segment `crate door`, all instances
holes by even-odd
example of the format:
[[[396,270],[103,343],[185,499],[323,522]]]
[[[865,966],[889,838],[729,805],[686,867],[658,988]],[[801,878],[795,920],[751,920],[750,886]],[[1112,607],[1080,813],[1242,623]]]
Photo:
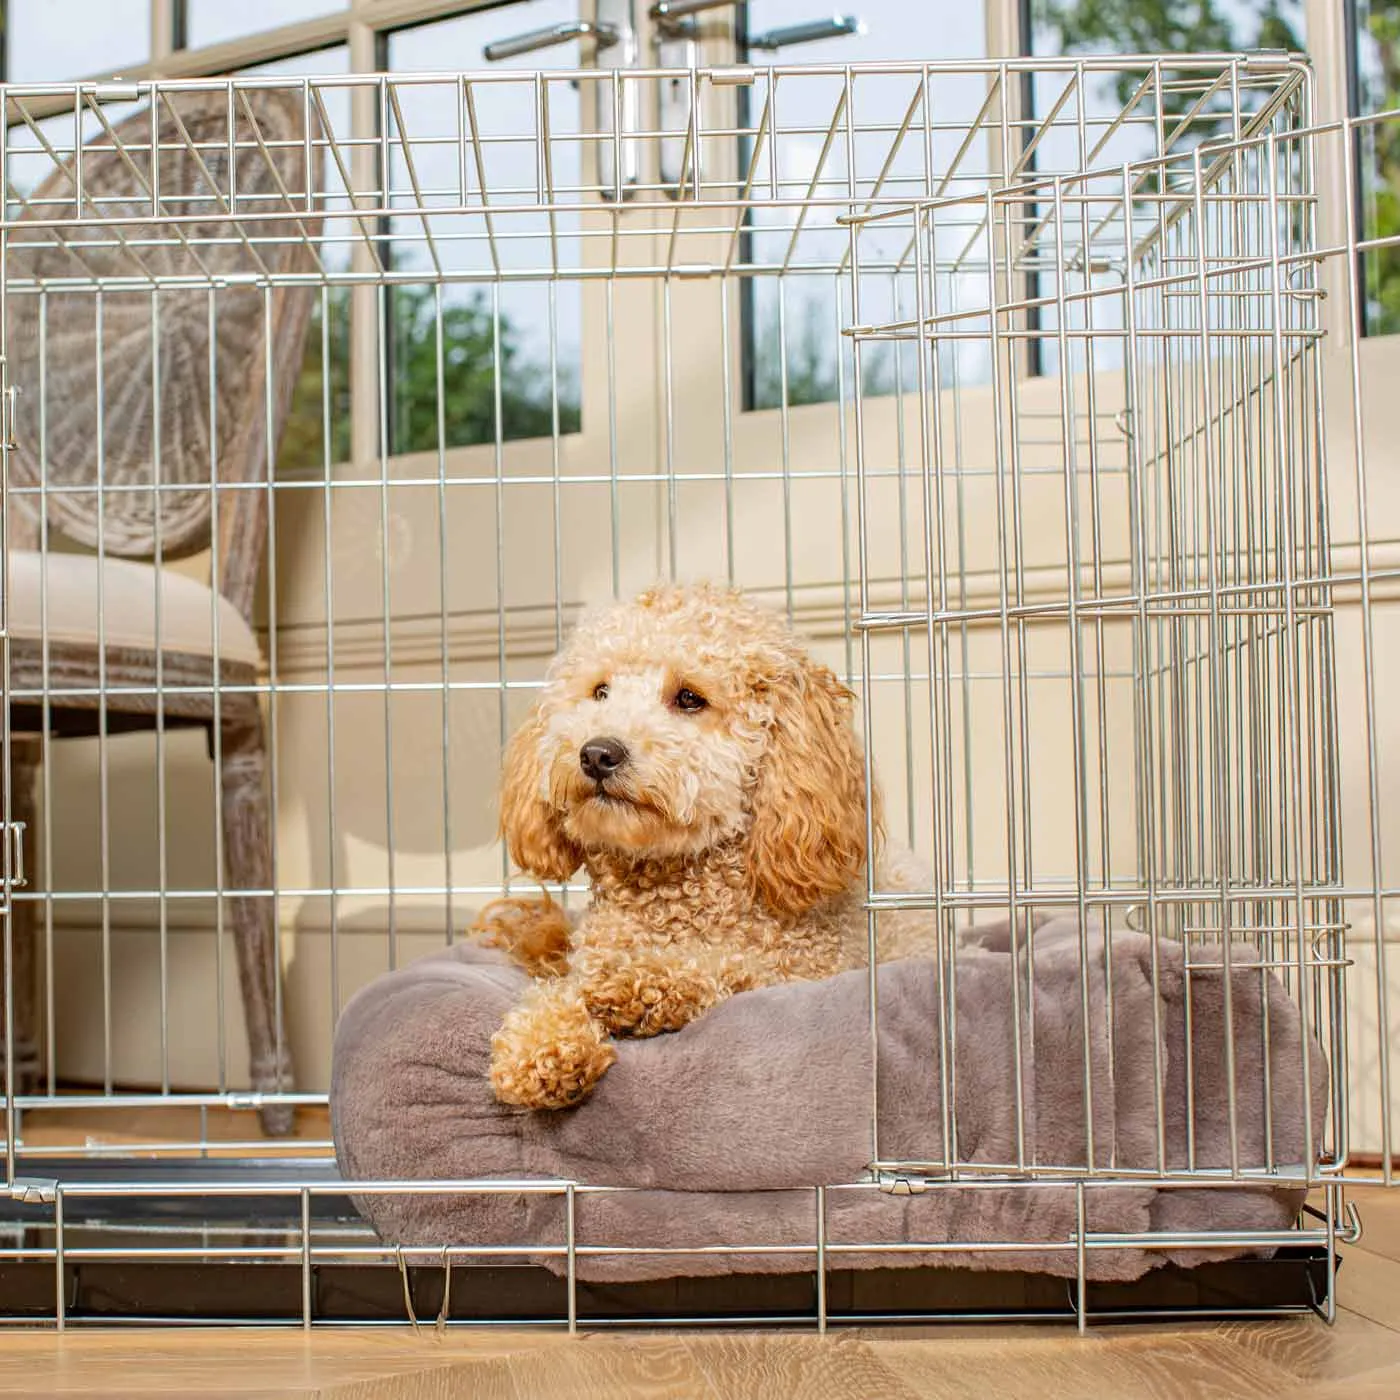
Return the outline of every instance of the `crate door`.
[[[350,434],[329,467],[318,459],[287,481],[278,509],[278,714],[281,913],[292,947],[286,992],[301,1087],[319,1092],[328,1085],[332,1026],[347,997],[374,976],[458,939],[478,908],[508,885],[508,867],[497,835],[496,792],[503,741],[521,719],[581,600],[597,600],[656,579],[660,425],[654,340],[656,289],[648,277],[606,275],[615,260],[651,263],[651,216],[626,214],[617,250],[607,236],[617,193],[611,146],[598,136],[597,86],[612,81],[587,36],[543,51],[511,52],[516,36],[567,27],[580,18],[573,0],[526,0],[388,34],[380,60],[392,79],[374,116],[393,214],[375,229],[389,276],[382,285],[357,284],[346,300]]]

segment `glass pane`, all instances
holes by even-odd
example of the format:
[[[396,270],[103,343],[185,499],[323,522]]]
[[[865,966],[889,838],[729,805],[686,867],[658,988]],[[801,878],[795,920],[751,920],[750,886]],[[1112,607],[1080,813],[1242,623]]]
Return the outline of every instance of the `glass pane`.
[[[344,0],[235,0],[185,0],[185,47],[194,48],[235,39],[337,11],[344,8]]]
[[[35,82],[121,75],[125,69],[146,63],[150,56],[150,0],[7,0],[0,8],[5,28],[6,78],[13,82]]]
[[[849,233],[827,214],[811,213],[794,241],[792,210],[767,210],[760,204],[749,217],[745,261],[761,266],[788,264],[786,274],[748,277],[743,286],[744,404],[751,410],[832,401],[838,397],[840,355],[846,355],[845,383],[852,385],[852,360],[837,327],[849,319],[849,274],[834,271],[849,243]],[[985,56],[985,10],[981,0],[953,6],[911,5],[904,0],[867,0],[848,9],[862,21],[860,31],[773,49],[768,38],[791,26],[805,25],[824,12],[810,0],[750,0],[742,12],[740,55],[757,64],[826,64],[871,61],[974,59]],[[761,201],[775,190],[784,201],[805,197],[818,180],[817,194],[831,195],[849,188],[844,141],[834,141],[823,158],[824,135],[842,98],[843,77],[805,75],[783,78],[777,85],[775,132],[754,161],[753,197]],[[857,190],[868,190],[883,171],[882,193],[918,196],[927,188],[923,137],[900,141],[887,168],[893,133],[905,118],[914,89],[913,81],[873,75],[855,78],[851,101],[856,116],[853,152]],[[986,94],[985,83],[974,75],[949,75],[940,81],[932,138],[934,169],[949,167]],[[890,393],[915,385],[912,354],[904,365],[889,344],[869,344],[861,355],[863,393]],[[870,322],[911,313],[913,276],[880,278],[861,288],[861,319]],[[961,347],[947,358],[947,373],[966,381],[980,376],[975,347]],[[882,231],[876,226],[864,233],[864,254],[878,261]],[[980,149],[959,167],[966,173],[983,170]],[[751,105],[740,125],[753,127],[758,119]],[[747,169],[753,153],[745,147],[740,166]],[[776,148],[776,181],[769,165]],[[838,23],[848,7],[835,6]]]
[[[1028,52],[1045,57],[1115,54],[1213,54],[1268,49],[1303,52],[1305,48],[1304,0],[1212,0],[1196,5],[1174,5],[1152,0],[1031,0]],[[1142,71],[1089,75],[1082,103],[1094,165],[1105,168],[1156,155],[1155,110],[1148,99],[1138,104],[1124,123],[1099,146],[1108,122],[1119,115],[1140,87]],[[1072,91],[1054,128],[1042,139],[1036,153],[1037,168],[1050,172],[1075,168],[1079,162],[1078,95]],[[1181,133],[1177,150],[1222,133],[1223,121],[1229,117],[1230,93],[1221,91]],[[1163,77],[1168,90],[1162,113],[1176,118],[1197,105],[1201,93],[1168,69]],[[1043,74],[1035,81],[1033,113],[1048,115],[1065,92],[1067,77]],[[1247,111],[1261,95],[1246,88],[1239,96]]]
[[[561,433],[579,430],[582,285],[571,279],[511,281],[511,269],[538,268],[548,239],[555,239],[559,266],[579,265],[576,216],[514,214],[486,223],[403,214],[392,219],[391,265],[395,272],[424,272],[424,282],[396,284],[388,297],[391,451],[409,452],[493,442],[551,435],[556,418]],[[402,125],[393,117],[389,185],[395,207],[459,201],[459,90],[455,82],[398,88]],[[531,80],[473,86],[472,107],[488,205],[529,205],[537,196],[536,92]],[[482,46],[512,33],[576,19],[578,0],[533,0],[394,32],[387,39],[390,71],[442,71],[445,53],[462,69],[487,68]],[[548,85],[549,177],[557,191],[577,190],[581,183],[580,104],[577,92],[562,82]],[[542,66],[539,53],[489,65],[490,69],[535,72]],[[547,64],[558,68],[577,56],[577,46],[552,51]],[[468,200],[478,200],[475,150],[470,164]],[[505,277],[491,278],[494,256]]]
[[[1082,87],[1074,70],[1035,73],[1029,85],[1030,115],[1022,140],[1036,143],[1028,167],[1045,174],[1071,173],[1084,168],[1107,169],[1164,154],[1158,147],[1159,116],[1169,150],[1184,152],[1208,139],[1233,136],[1237,117],[1228,86],[1210,95],[1214,74],[1163,69],[1161,113],[1153,94],[1141,92],[1147,69],[1085,75]],[[1042,57],[1118,54],[1232,53],[1260,49],[1305,51],[1304,0],[1210,0],[1198,5],[1171,5],[1158,0],[1030,0],[1029,52]],[[1030,342],[1033,368],[1048,374],[1058,372],[1059,345],[1053,337]],[[1091,346],[1096,371],[1121,363],[1121,344],[1108,335],[1080,343]],[[1090,301],[1095,328],[1109,331],[1121,325],[1121,306],[1110,296]],[[1251,112],[1273,89],[1272,79],[1257,87],[1242,86],[1238,100],[1243,113]],[[1053,272],[1040,276],[1028,273],[1029,296],[1053,296]],[[1053,305],[1036,308],[1034,326],[1055,330]],[[1117,285],[1117,272],[1092,275],[1092,286]],[[1027,211],[1034,220],[1044,217],[1044,206],[1031,205]],[[1034,119],[1048,123],[1043,132]]]
[[[1356,31],[1357,110],[1362,115],[1400,107],[1400,0],[1357,0]],[[1363,236],[1367,238],[1392,237],[1400,232],[1400,128],[1392,121],[1359,129]],[[1374,251],[1365,258],[1366,330],[1372,334],[1400,333],[1400,249],[1389,247]]]
[[[328,455],[332,464],[349,459],[351,438],[350,383],[350,322],[351,294],[349,285],[328,280],[315,302],[304,357],[277,460],[278,475],[323,475]],[[242,70],[247,75],[333,76],[349,72],[348,48],[337,46]],[[349,220],[330,219],[321,223],[317,254],[328,278],[349,269],[355,233]],[[348,86],[317,86],[335,140],[344,152],[350,138],[351,106]],[[318,189],[327,192],[321,202],[327,209],[346,208],[348,198],[329,193],[342,186],[329,148],[322,157]],[[325,427],[328,400],[330,437],[328,454]]]

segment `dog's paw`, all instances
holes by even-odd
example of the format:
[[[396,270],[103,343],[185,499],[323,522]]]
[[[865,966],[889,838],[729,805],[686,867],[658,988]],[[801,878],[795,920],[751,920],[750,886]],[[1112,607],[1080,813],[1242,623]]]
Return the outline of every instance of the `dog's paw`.
[[[679,1030],[714,1005],[724,995],[713,976],[690,967],[670,968],[620,967],[607,976],[591,979],[585,984],[585,999],[591,1016],[613,1034],[641,1038]]]
[[[493,1039],[490,1078],[497,1099],[505,1104],[537,1109],[563,1109],[583,1101],[617,1058],[616,1050],[602,1027],[588,1015],[584,1006],[538,1002],[515,1008]]]

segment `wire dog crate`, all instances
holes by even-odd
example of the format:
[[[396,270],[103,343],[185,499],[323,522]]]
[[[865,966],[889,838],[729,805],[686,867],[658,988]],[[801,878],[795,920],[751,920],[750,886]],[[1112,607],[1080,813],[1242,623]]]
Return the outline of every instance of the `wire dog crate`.
[[[1119,1248],[1280,1249],[1276,1259],[1220,1265],[1195,1305],[1246,1312],[1332,1306],[1336,1245],[1358,1229],[1344,1190],[1357,1154],[1392,1158],[1385,792],[1393,755],[1382,708],[1397,499],[1375,468],[1393,442],[1361,320],[1371,261],[1397,241],[1364,225],[1355,152],[1396,117],[1317,125],[1303,61],[1270,55],[760,68],[591,70],[6,87],[3,228],[6,832],[5,967],[7,1314],[64,1324],[113,1316],[337,1323],[441,1314],[445,1321],[879,1316],[1172,1311],[1186,1296],[1090,1289],[1085,1255]],[[778,607],[855,688],[894,830],[930,861],[926,891],[870,890],[869,911],[926,910],[947,1007],[956,999],[955,939],[985,915],[1006,915],[1034,1028],[1036,917],[1073,914],[1085,987],[1119,931],[1171,945],[1229,992],[1246,956],[1302,1017],[1297,1093],[1326,1085],[1326,1119],[1297,1161],[1253,1156],[1237,1131],[1246,1085],[1226,1033],[1227,1157],[1168,1160],[1168,1067],[1154,1054],[1151,1162],[1041,1160],[1027,1145],[1018,1069],[1014,1158],[978,1161],[945,1110],[937,1161],[885,1155],[874,1115],[868,1177],[817,1189],[807,1273],[765,1291],[592,1293],[576,1279],[576,1239],[408,1250],[379,1243],[348,1204],[325,1128],[331,1030],[348,996],[375,975],[461,938],[475,907],[523,885],[496,841],[492,800],[500,752],[580,606],[666,576],[728,578]],[[927,1294],[853,1279],[823,1232],[827,1192],[965,1188],[1075,1191],[1077,1279],[1023,1288],[1023,1302],[930,1281]],[[1317,1193],[1294,1230],[1118,1236],[1090,1230],[1085,1198],[1127,1180],[1182,1190],[1290,1183]],[[567,1260],[563,1279],[495,1265],[506,1254]],[[946,1028],[936,1052],[948,1104],[958,1058]],[[388,1180],[354,1185],[360,1197],[426,1189]],[[599,1183],[533,1183],[574,1203]],[[1084,1097],[1096,1092],[1084,1030]]]

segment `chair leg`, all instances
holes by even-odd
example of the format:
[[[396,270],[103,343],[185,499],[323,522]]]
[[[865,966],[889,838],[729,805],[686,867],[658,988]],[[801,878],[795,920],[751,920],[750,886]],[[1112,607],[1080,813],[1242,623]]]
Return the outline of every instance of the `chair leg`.
[[[12,907],[11,934],[14,963],[13,979],[15,1021],[14,1044],[16,1092],[32,1093],[38,1086],[41,1068],[38,1039],[37,992],[36,905],[30,901],[15,901]],[[25,825],[24,838],[28,881],[32,886],[39,840],[35,824],[35,795],[42,742],[37,735],[12,734],[10,747],[12,820]],[[0,999],[0,1028],[3,1024],[4,1003]],[[0,1077],[3,1073],[3,1061],[0,1057]]]
[[[274,904],[270,898],[240,898],[231,893],[231,911],[250,1054],[252,1089],[261,1092],[289,1092],[294,1084],[290,1052],[278,1015],[277,989],[281,973],[278,965]],[[271,878],[271,839],[267,785],[267,754],[264,728],[261,719],[224,725],[221,734],[222,815],[228,890],[269,888]],[[265,1133],[285,1137],[293,1127],[294,1110],[287,1106],[264,1107],[261,1117]]]

